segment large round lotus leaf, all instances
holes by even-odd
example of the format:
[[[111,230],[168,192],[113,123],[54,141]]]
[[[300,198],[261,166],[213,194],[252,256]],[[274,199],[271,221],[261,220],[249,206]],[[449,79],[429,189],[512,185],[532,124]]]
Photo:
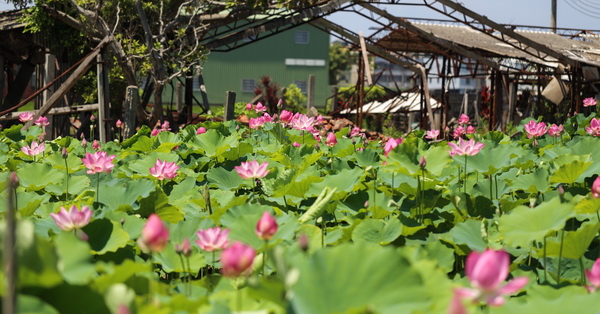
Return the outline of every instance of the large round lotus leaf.
[[[292,305],[296,313],[335,313],[352,312],[359,313],[363,312],[382,313],[406,313],[414,310],[426,308],[430,301],[421,276],[397,250],[382,247],[344,244],[336,247],[320,250],[306,260],[299,262],[300,275],[298,281],[292,288],[293,294]]]

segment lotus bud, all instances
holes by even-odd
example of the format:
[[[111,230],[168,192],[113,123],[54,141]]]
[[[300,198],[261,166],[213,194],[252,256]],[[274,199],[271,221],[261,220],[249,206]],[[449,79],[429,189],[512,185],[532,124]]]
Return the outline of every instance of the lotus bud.
[[[61,155],[62,153],[62,158],[65,159],[69,158],[68,157],[68,152],[65,146],[64,148],[63,146],[62,150]]]
[[[420,161],[419,165],[422,170],[424,170],[426,166],[426,160],[424,156],[422,156],[420,160]]]
[[[299,238],[298,240],[298,244],[300,248],[303,252],[307,252],[309,248],[309,243],[307,235],[303,233]]]
[[[278,225],[274,217],[270,215],[269,211],[265,211],[261,218],[257,223],[255,230],[259,238],[263,240],[269,240],[273,238],[278,229]]]

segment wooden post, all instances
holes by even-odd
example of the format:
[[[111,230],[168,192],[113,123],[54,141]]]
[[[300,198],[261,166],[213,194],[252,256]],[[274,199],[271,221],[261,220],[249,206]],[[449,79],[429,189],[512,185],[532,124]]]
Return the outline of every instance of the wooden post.
[[[51,54],[45,54],[44,76],[43,83],[44,86],[50,83],[56,76],[56,63],[55,65],[56,57]],[[48,119],[48,126],[45,127],[45,130],[51,130],[50,132],[46,132],[46,139],[49,140],[54,138],[53,126],[55,123],[55,117],[53,116]],[[49,98],[55,90],[54,86],[47,89],[43,91],[43,102],[41,103],[46,103]]]
[[[235,105],[236,93],[233,91],[226,91],[226,102],[224,110],[224,121],[228,121],[236,119],[235,118]]]
[[[179,115],[182,113],[183,107],[183,94],[182,83],[178,81],[176,85],[176,103],[177,111]]]
[[[364,100],[364,62],[362,58],[359,61],[359,66],[358,77],[356,87],[357,85],[358,98],[356,112],[357,110],[356,126],[362,129],[362,119]]]
[[[512,80],[509,84],[509,94],[507,115],[506,120],[504,124],[504,131],[506,131],[506,125],[507,125],[512,122],[514,115],[516,104],[517,96],[518,80],[518,76],[516,76],[513,81]]]
[[[372,78],[369,63],[367,51],[365,41],[362,32],[359,32],[359,37],[361,49],[361,53],[362,55],[364,68],[363,68],[366,79],[369,86],[373,85]]]
[[[103,53],[99,53],[96,58],[97,64],[97,78],[98,100],[98,129],[99,139],[101,143],[106,143],[106,127],[105,127],[107,103],[108,99],[106,82],[105,80],[106,70],[104,62],[105,58],[104,59]]]
[[[5,292],[3,302],[3,313],[17,313],[17,306],[16,301],[17,297],[16,288],[17,274],[16,247],[16,218],[15,197],[18,180],[15,173],[11,172],[8,177],[7,187],[6,191],[7,195],[6,223],[4,243],[4,268],[3,270],[6,277],[6,281]]]
[[[188,123],[192,121],[192,117],[193,109],[192,111],[193,101],[193,76],[190,74],[186,76],[185,81],[185,99],[186,111],[187,121]]]
[[[5,63],[4,56],[2,55],[0,55],[0,108],[2,108],[2,106],[4,99],[4,90],[6,82],[5,69],[4,71]]]
[[[314,105],[314,101],[315,85],[315,78],[314,74],[310,74],[308,80],[307,87],[308,91],[307,96],[307,112],[309,112],[310,108],[315,106]]]
[[[207,95],[206,86],[205,86],[202,74],[201,73],[198,77],[199,82],[199,86],[203,103],[204,107],[204,108],[207,113],[210,112],[210,106],[209,101]]]
[[[129,138],[135,134],[136,120],[136,112],[135,110],[137,106],[139,96],[138,87],[134,85],[129,85],[126,90],[126,97],[124,107],[124,119],[123,123],[124,125],[123,134],[123,138],[125,139]]]

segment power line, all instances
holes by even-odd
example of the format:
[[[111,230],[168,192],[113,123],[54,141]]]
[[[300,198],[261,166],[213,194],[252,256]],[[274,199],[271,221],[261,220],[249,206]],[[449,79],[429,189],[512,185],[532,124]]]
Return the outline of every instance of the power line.
[[[597,13],[592,10],[590,10],[590,7],[594,7],[596,6],[585,3],[579,3],[584,1],[579,0],[564,0],[569,6],[578,12],[589,17],[600,19],[600,12]],[[588,6],[583,6],[586,5]]]

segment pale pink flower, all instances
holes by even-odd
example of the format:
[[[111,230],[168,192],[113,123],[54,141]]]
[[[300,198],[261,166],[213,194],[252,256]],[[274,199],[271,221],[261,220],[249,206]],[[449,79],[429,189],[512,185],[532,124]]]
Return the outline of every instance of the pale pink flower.
[[[518,277],[505,284],[504,282],[509,274],[510,260],[508,253],[502,250],[494,250],[488,249],[481,253],[474,251],[469,254],[466,261],[465,272],[473,288],[459,288],[455,289],[455,293],[458,297],[470,300],[477,303],[482,302],[492,306],[499,306],[505,303],[504,295],[510,295],[521,290],[528,282],[528,277]]]
[[[50,215],[54,220],[57,226],[61,229],[65,231],[70,231],[74,229],[79,229],[84,227],[89,223],[93,213],[91,209],[87,206],[83,206],[80,211],[75,205],[72,205],[68,211],[63,207],[61,206],[59,213],[51,213]]]
[[[470,125],[466,128],[466,134],[470,134],[475,133],[475,127],[474,127]]]
[[[222,229],[218,227],[215,227],[204,230],[200,230],[195,233],[199,239],[195,241],[199,247],[205,251],[210,252],[223,249],[229,244],[228,237],[230,229]]]
[[[29,121],[33,120],[34,116],[31,112],[24,112],[20,114],[19,113],[19,118],[20,122],[25,123]]]
[[[292,127],[293,128],[297,130],[304,130],[309,132],[313,132],[314,128],[315,118],[313,117],[310,118],[305,115],[300,113],[296,113],[290,122]]]
[[[316,118],[316,122],[319,124],[322,124],[323,123],[323,119],[322,115],[319,114]]]
[[[111,172],[111,171],[114,166],[113,161],[116,156],[114,155],[107,155],[107,153],[103,151],[98,151],[93,154],[89,153],[86,153],[86,157],[82,158],[83,164],[88,168],[87,173],[90,174],[100,173],[102,172],[107,173]]]
[[[591,97],[587,98],[586,97],[583,101],[583,106],[586,107],[595,106],[597,102],[595,98]]]
[[[470,119],[469,116],[465,115],[466,114],[461,114],[461,115],[458,120],[458,124],[462,125],[466,125],[469,124]]]
[[[162,161],[158,158],[155,165],[149,169],[151,175],[161,180],[167,179],[170,180],[176,177],[179,166],[177,166],[175,162]]]
[[[274,117],[273,117],[269,114],[268,113],[264,113],[262,117],[262,118],[264,122],[262,123],[269,123],[273,122]],[[276,115],[275,116],[276,118]]]
[[[161,130],[163,129],[156,129],[156,128],[152,130],[151,135],[152,136],[156,136],[163,131]]]
[[[92,144],[92,148],[95,150],[99,150],[100,148],[100,143],[96,140],[94,140]]]
[[[474,139],[468,140],[470,141],[465,141],[461,138],[459,138],[458,144],[453,142],[449,142],[448,144],[452,150],[449,152],[451,156],[457,155],[462,156],[466,155],[469,156],[473,156],[480,152],[480,150],[486,145],[477,141],[476,143]]]
[[[466,134],[466,131],[464,127],[463,126],[459,126],[457,127],[456,127],[453,133],[453,136],[455,139],[460,138],[465,134]]]
[[[49,125],[48,119],[46,117],[40,116],[39,118],[34,121],[35,125],[36,125],[43,128],[48,125]]]
[[[90,116],[90,121],[93,122],[97,119],[96,118],[93,114]]]
[[[325,144],[330,147],[332,147],[336,145],[337,143],[337,139],[334,133],[333,132],[329,132],[326,139]]]
[[[181,244],[175,244],[175,247],[176,253],[181,254],[182,254],[189,257],[191,254],[191,245],[189,240],[187,239],[189,238],[184,238],[184,239]]]
[[[600,136],[600,120],[596,118],[594,118],[590,121],[590,125],[587,127],[586,128],[587,133],[592,135],[595,136]]]
[[[259,117],[255,118],[251,118],[249,121],[249,127],[252,129],[257,129],[262,126],[265,122],[264,118],[262,117]]]
[[[196,132],[197,136],[198,135],[206,133],[207,129],[204,127],[199,127]]]
[[[296,142],[293,142],[292,146],[293,145],[295,147],[300,147],[300,143]]]
[[[350,133],[349,132],[350,137],[360,136],[361,132],[360,133],[361,129],[357,127],[353,127]]]
[[[435,140],[433,139],[437,139],[440,133],[440,131],[436,129],[434,129],[426,131],[426,135],[425,138]]]
[[[559,125],[553,124],[548,128],[548,135],[551,137],[560,137],[562,132],[564,131],[564,129],[563,125]]]
[[[234,168],[238,173],[242,179],[246,179],[263,178],[270,172],[267,170],[268,164],[267,162],[263,162],[260,166],[257,160],[251,160],[253,161],[242,162],[240,166],[235,166]]]
[[[591,293],[592,292],[594,292],[600,288],[600,258],[598,258],[593,265],[591,269],[585,271],[589,284],[585,286],[587,290]]]
[[[254,110],[257,112],[263,112],[267,110],[267,107],[265,106],[260,102],[254,107]]]
[[[534,138],[542,136],[547,132],[546,125],[544,122],[536,123],[536,121],[530,119],[529,123],[525,124],[524,127],[525,131],[528,133],[527,136],[529,138]]]
[[[84,148],[86,148],[88,144],[87,140],[84,138],[83,138],[81,142],[81,146]]]
[[[591,188],[592,196],[595,198],[600,198],[600,176],[598,176],[594,181]]]
[[[138,239],[138,243],[143,251],[158,252],[162,251],[168,242],[169,236],[169,230],[162,221],[157,214],[151,214],[142,230],[141,238]]]
[[[248,103],[247,102],[245,109],[249,111],[253,109],[254,106],[252,105],[254,104]]]
[[[123,127],[123,123],[119,118],[116,122],[116,126],[117,128],[121,128]]]
[[[35,156],[44,152],[45,150],[45,143],[40,141],[39,145],[36,141],[31,141],[33,142],[29,146],[25,146],[21,147],[21,151],[27,155],[31,156]]]
[[[384,147],[384,156],[386,156],[387,157],[392,150],[396,147],[403,142],[402,138],[395,139],[393,138],[389,138]]]
[[[278,229],[278,225],[274,217],[270,215],[269,211],[265,211],[260,219],[257,223],[255,231],[259,238],[263,240],[269,240],[273,238]]]
[[[171,130],[169,121],[164,121],[162,125],[161,126],[162,131],[169,131]]]
[[[251,273],[251,267],[256,254],[255,250],[251,247],[236,241],[233,245],[225,249],[221,254],[222,274],[226,277],[237,277]]]
[[[283,122],[287,123],[291,121],[293,117],[293,113],[289,111],[285,110],[282,110],[279,116],[279,120]]]

